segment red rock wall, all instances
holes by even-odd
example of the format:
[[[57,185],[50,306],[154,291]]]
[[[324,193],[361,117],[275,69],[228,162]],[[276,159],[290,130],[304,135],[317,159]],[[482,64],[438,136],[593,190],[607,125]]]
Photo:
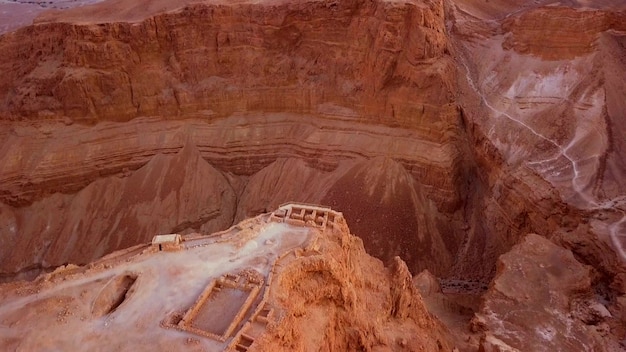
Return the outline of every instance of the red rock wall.
[[[320,103],[334,103],[355,109],[362,120],[393,125],[427,128],[452,115],[453,80],[450,60],[446,60],[447,42],[444,32],[443,9],[440,2],[424,5],[350,1],[332,5],[324,2],[275,6],[241,4],[236,6],[216,5],[193,5],[176,12],[158,15],[137,23],[72,24],[66,23],[44,23],[22,29],[1,38],[0,68],[4,74],[0,82],[0,99],[5,101],[1,110],[4,119],[66,117],[79,121],[95,122],[105,120],[125,121],[138,116],[186,117],[190,114],[202,115],[209,109],[213,117],[244,111],[316,112]]]
[[[320,201],[353,164],[375,157],[389,158],[394,166],[391,177],[410,175],[408,194],[418,187],[421,201],[429,198],[429,205],[414,203],[405,212],[423,223],[423,229],[395,226],[389,238],[414,238],[418,235],[441,244],[438,222],[429,218],[458,210],[465,195],[460,188],[465,160],[460,143],[466,143],[454,98],[455,78],[445,33],[442,2],[410,3],[354,2],[265,5],[194,5],[134,22],[97,23],[86,16],[80,21],[44,21],[0,37],[0,102],[4,154],[0,158],[0,196],[7,210],[7,241],[16,241],[17,251],[0,256],[6,273],[35,265],[54,266],[68,262],[86,262],[110,251],[148,239],[157,232],[182,231],[213,231],[239,219],[270,209],[283,201]],[[194,175],[181,184],[174,169],[205,168],[210,176]],[[199,156],[178,153],[184,144],[199,152]],[[433,271],[443,274],[450,265],[450,259],[441,259],[446,263]],[[446,228],[456,240],[461,234],[454,225]],[[147,200],[152,191],[171,195]],[[377,208],[379,200],[374,196],[367,207]],[[371,174],[387,172],[380,164]],[[426,264],[413,253],[412,263]],[[371,237],[370,229],[363,229],[361,235]],[[291,159],[288,171],[280,164]],[[397,252],[380,255],[388,259]]]
[[[502,27],[504,31],[508,32],[503,47],[507,49],[512,49],[521,53],[534,55],[550,60],[559,60],[570,59],[592,53],[596,47],[596,42],[600,33],[612,29],[621,31],[626,30],[626,12],[596,11],[587,11],[566,7],[556,7],[548,6],[525,12],[519,16],[513,16],[502,23]]]

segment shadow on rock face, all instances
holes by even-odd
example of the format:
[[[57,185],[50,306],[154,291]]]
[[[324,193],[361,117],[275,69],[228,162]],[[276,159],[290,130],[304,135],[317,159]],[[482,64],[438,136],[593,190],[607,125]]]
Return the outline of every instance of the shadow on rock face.
[[[367,252],[388,264],[396,256],[400,256],[408,265],[411,271],[415,272],[426,267],[432,267],[436,270],[444,270],[449,261],[448,255],[435,256],[433,253],[445,248],[440,238],[429,234],[425,222],[426,205],[420,193],[419,187],[414,180],[400,164],[388,158],[381,158],[368,160],[356,165],[334,184],[325,196],[323,203],[342,211],[352,232],[362,239]],[[428,257],[428,263],[423,261]]]

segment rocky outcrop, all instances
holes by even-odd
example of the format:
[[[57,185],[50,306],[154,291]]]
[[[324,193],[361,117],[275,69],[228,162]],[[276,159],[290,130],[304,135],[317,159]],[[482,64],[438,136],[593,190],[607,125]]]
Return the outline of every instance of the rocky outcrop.
[[[16,282],[0,285],[0,321],[7,327],[0,337],[0,348],[4,350],[24,349],[37,350],[51,346],[55,349],[66,350],[78,345],[90,350],[113,350],[129,348],[135,351],[167,350],[244,351],[343,351],[360,350],[453,351],[448,330],[427,311],[418,290],[412,286],[410,273],[405,263],[397,257],[389,268],[367,254],[360,239],[350,233],[341,213],[325,208],[317,208],[333,218],[323,227],[285,222],[275,213],[244,220],[228,230],[208,235],[193,234],[180,236],[177,247],[161,251],[159,245],[141,244],[130,250],[117,251],[104,258],[83,267],[64,266],[31,282]]]
[[[405,263],[397,257],[393,259],[391,267],[385,268],[380,261],[367,256],[360,239],[355,236],[347,236],[345,225],[334,232],[337,238],[320,238],[321,255],[306,257],[285,268],[277,279],[280,289],[273,297],[288,313],[285,318],[275,329],[273,336],[264,339],[264,349],[269,350],[303,350],[310,348],[322,350],[374,350],[378,349],[399,350],[448,351],[454,347],[450,345],[447,330],[428,313],[417,289],[412,285],[410,273]]]
[[[529,234],[508,253],[500,257],[496,276],[489,290],[483,297],[483,303],[473,322],[475,330],[484,331],[482,347],[486,351],[528,351],[619,350],[619,340],[609,333],[610,328],[606,321],[613,319],[606,306],[594,296],[590,268],[578,262],[570,251],[555,245],[541,236]]]

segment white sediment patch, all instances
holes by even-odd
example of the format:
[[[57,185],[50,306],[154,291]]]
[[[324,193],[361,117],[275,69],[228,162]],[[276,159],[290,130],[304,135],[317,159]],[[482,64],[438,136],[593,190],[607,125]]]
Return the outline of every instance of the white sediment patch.
[[[543,159],[534,157],[532,151],[516,150],[515,146],[500,142],[498,132],[494,121],[487,134],[488,137],[510,162],[526,158],[524,164],[533,169],[558,188],[563,187],[566,182],[571,193],[564,200],[582,209],[591,210],[609,209],[626,203],[626,196],[620,196],[613,199],[600,199],[593,193],[593,183],[600,168],[601,158],[609,143],[605,136],[599,129],[603,126],[602,113],[604,94],[602,90],[591,91],[581,97],[584,102],[570,102],[569,97],[579,78],[572,68],[565,69],[560,67],[546,74],[530,73],[526,75],[520,74],[503,96],[509,103],[507,110],[499,108],[488,99],[472,78],[471,70],[464,60],[460,60],[464,68],[468,84],[479,97],[481,101],[492,113],[494,120],[504,118],[513,122],[523,130],[550,144],[557,152],[551,156]],[[537,129],[523,119],[523,113],[518,116],[511,113],[512,107],[510,102],[521,96],[530,98],[544,96],[572,103],[576,109],[576,128],[573,136],[566,145],[562,145]],[[626,220],[626,213],[622,210],[624,217],[619,221],[608,225],[608,234],[616,251],[621,258],[626,261],[626,251],[623,247],[621,238],[626,237],[626,231],[622,225]],[[495,85],[496,75],[493,71],[485,79],[486,84]]]

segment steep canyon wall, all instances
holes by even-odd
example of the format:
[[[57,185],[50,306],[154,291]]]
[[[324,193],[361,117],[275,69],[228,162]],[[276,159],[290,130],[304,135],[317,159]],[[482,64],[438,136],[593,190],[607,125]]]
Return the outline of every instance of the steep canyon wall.
[[[72,262],[84,263],[121,248],[149,240],[156,233],[200,231],[208,234],[288,201],[322,202],[344,212],[352,231],[364,239],[366,249],[385,261],[400,253],[414,273],[426,268],[438,275],[488,280],[494,275],[496,259],[531,231],[551,238],[555,233],[587,233],[589,214],[580,206],[591,189],[576,171],[595,168],[594,160],[606,160],[604,188],[614,198],[625,192],[619,176],[624,164],[618,153],[619,137],[596,144],[575,165],[559,154],[579,126],[567,111],[581,112],[592,124],[603,117],[596,103],[606,96],[606,116],[615,119],[622,110],[620,95],[601,94],[604,85],[621,88],[619,79],[594,80],[590,71],[575,68],[591,89],[571,89],[581,102],[549,109],[562,119],[528,131],[515,123],[531,124],[543,115],[541,108],[556,101],[551,86],[512,75],[520,65],[528,72],[548,72],[570,59],[584,67],[598,50],[611,50],[603,69],[622,70],[620,37],[612,34],[619,21],[598,13],[581,22],[591,45],[576,41],[573,48],[556,49],[540,55],[532,31],[538,29],[522,15],[493,20],[476,18],[443,1],[317,1],[301,3],[179,3],[165,11],[150,7],[142,12],[113,1],[120,19],[114,20],[104,4],[41,15],[35,24],[0,36],[0,151],[0,272],[6,277]],[[562,163],[567,175],[549,176]],[[619,265],[612,261],[605,271],[614,275]],[[515,118],[516,109],[527,114],[529,120]],[[593,140],[586,130],[581,128],[580,139]],[[589,261],[599,261],[600,252],[592,254]],[[476,64],[493,58],[493,66]]]
[[[458,242],[462,240],[463,216],[458,212],[465,197],[466,142],[459,109],[455,102],[455,75],[446,37],[442,2],[397,3],[353,1],[337,3],[315,2],[299,4],[198,4],[128,22],[98,22],[98,13],[67,21],[54,12],[39,18],[38,23],[7,34],[0,38],[2,75],[0,90],[3,146],[0,196],[3,203],[3,273],[91,260],[108,252],[149,239],[155,232],[192,231],[212,232],[286,201],[337,202],[345,196],[336,192],[354,168],[375,166],[372,174],[386,173],[370,186],[392,187],[385,203],[394,209],[394,196],[401,192],[411,200],[399,209],[414,226],[393,225],[391,233],[379,232],[395,220],[382,218],[376,211],[363,215],[369,224],[379,224],[378,232],[362,227],[363,236],[384,237],[369,248],[387,260],[396,254],[399,243],[411,243],[419,237],[439,244],[425,251],[439,254],[436,266],[414,252],[410,261],[414,269],[430,266],[441,275],[450,269]],[[379,194],[359,199],[363,192],[358,188],[348,202],[367,202],[374,210],[380,203]],[[369,165],[371,157],[383,163]]]

